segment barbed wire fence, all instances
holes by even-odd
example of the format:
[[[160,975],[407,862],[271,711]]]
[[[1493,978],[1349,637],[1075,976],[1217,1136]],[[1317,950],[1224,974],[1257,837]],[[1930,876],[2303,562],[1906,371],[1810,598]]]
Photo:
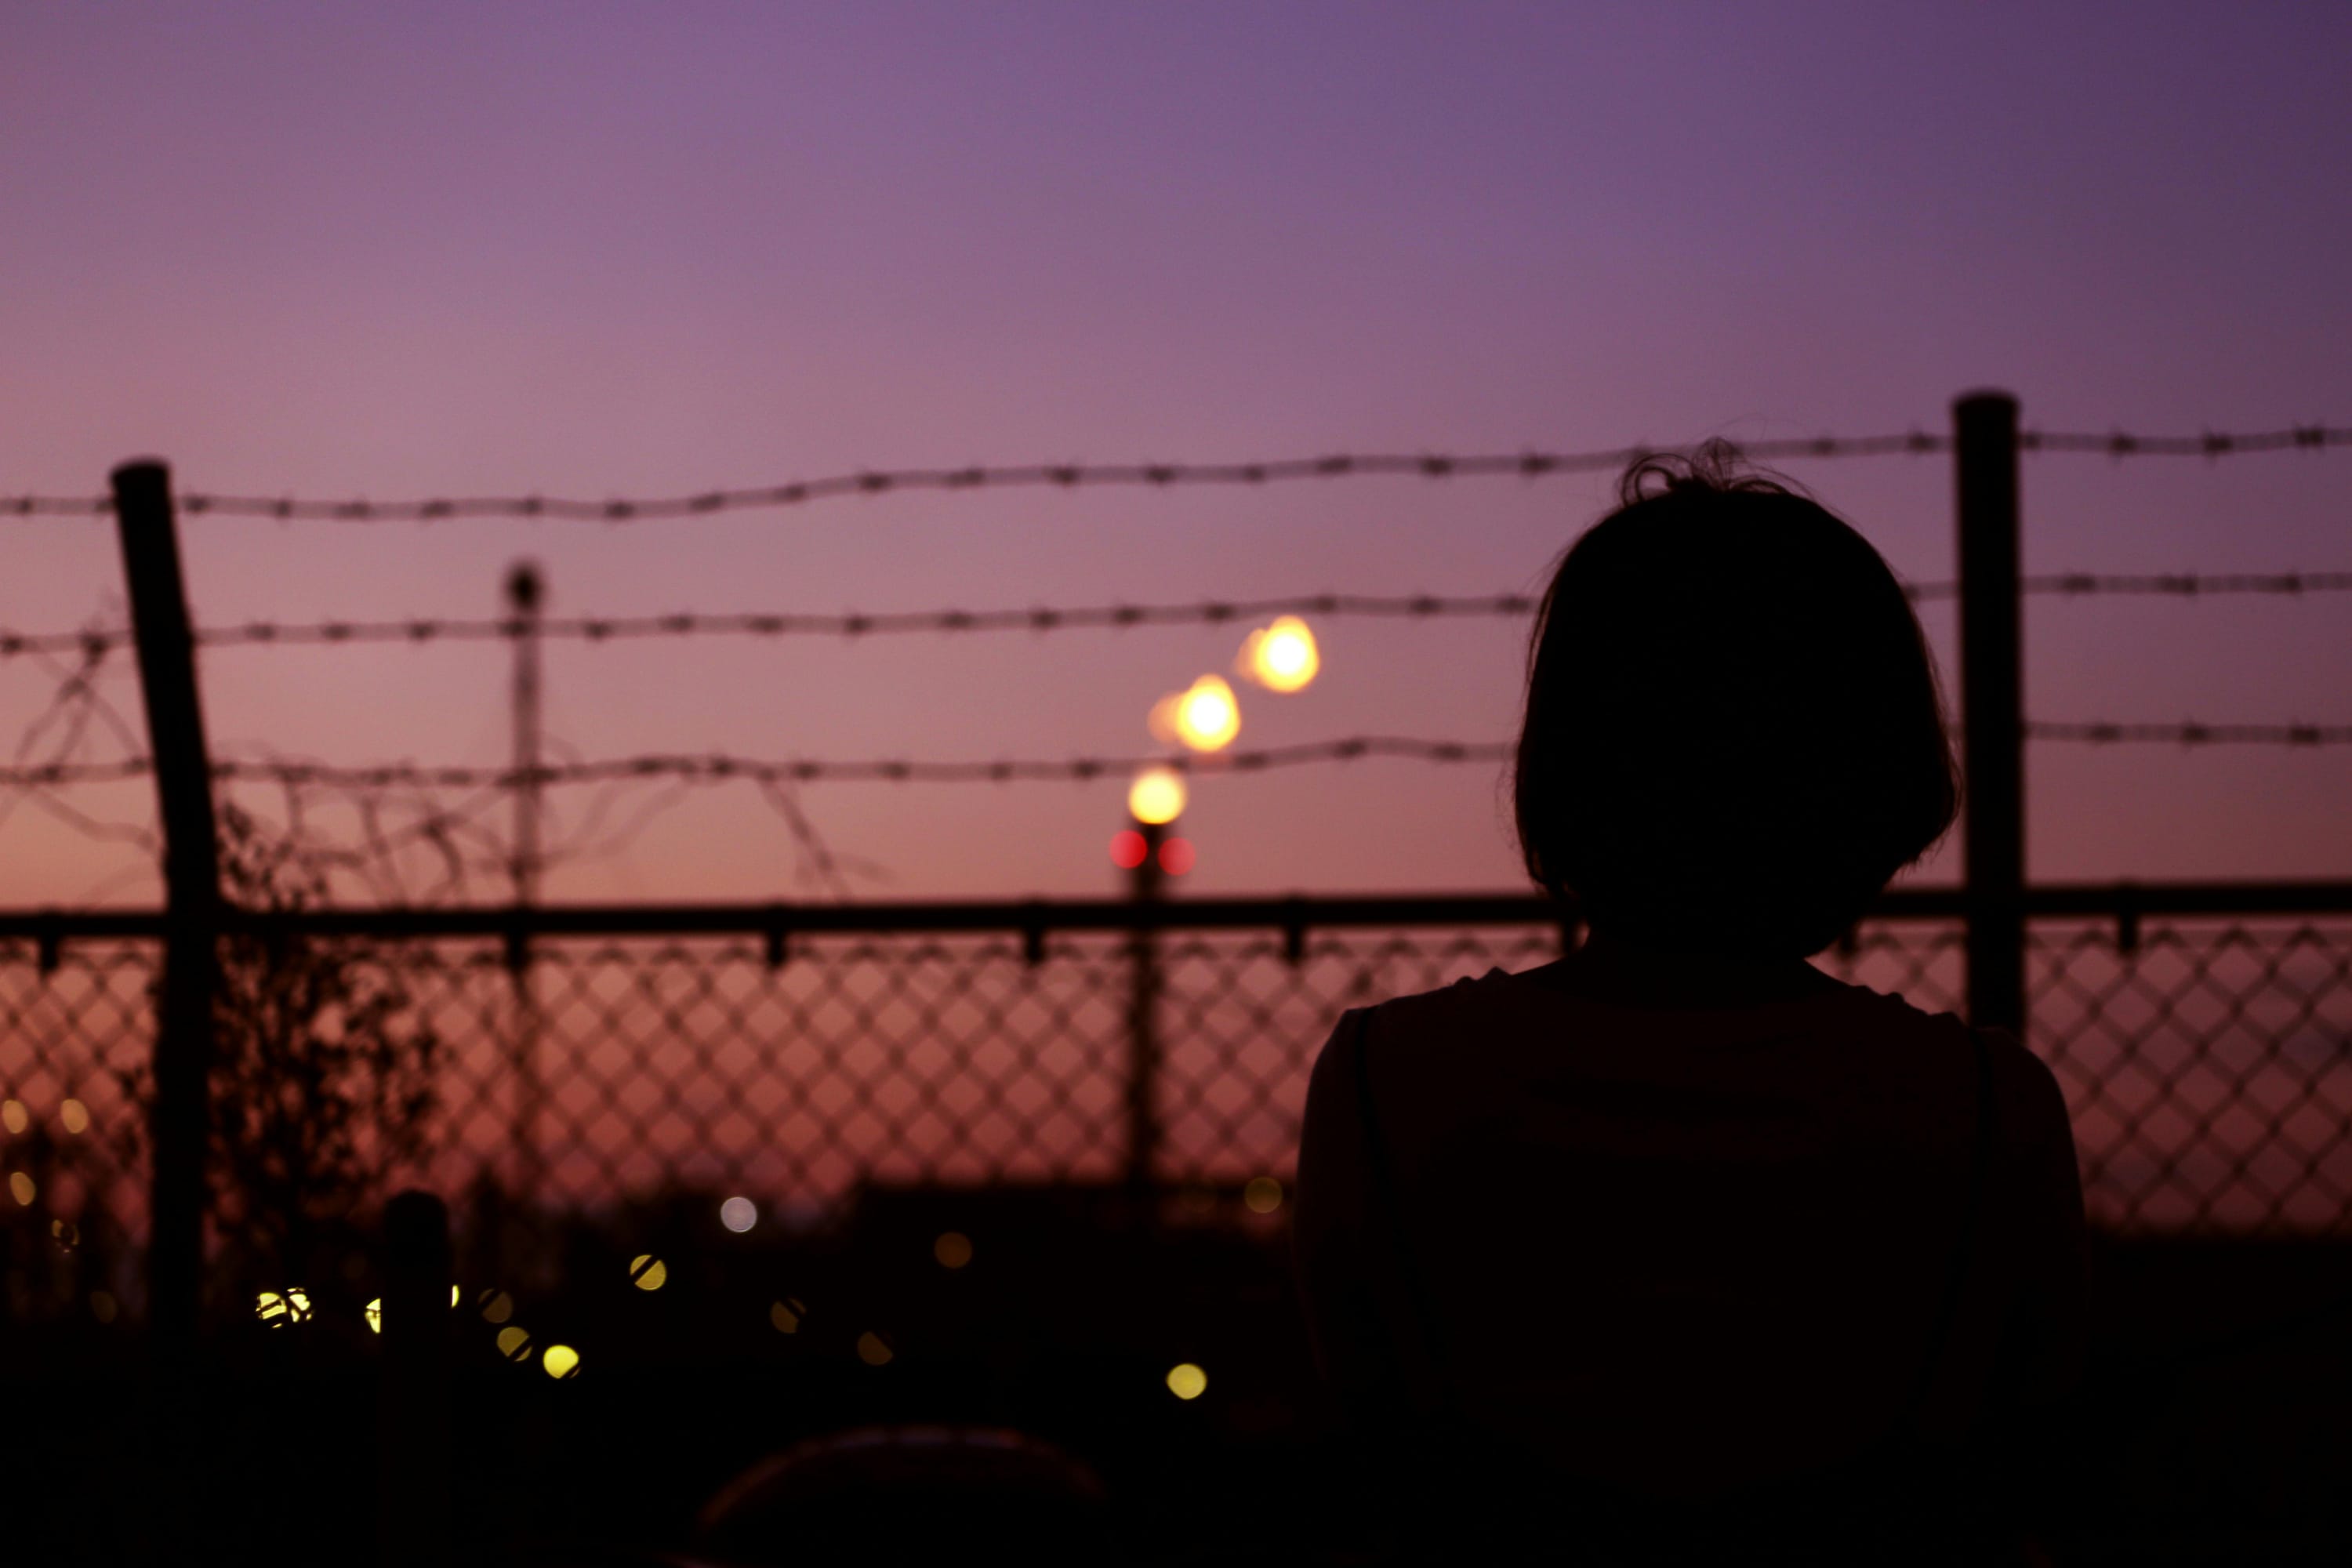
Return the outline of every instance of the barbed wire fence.
[[[522,960],[553,976],[543,1025],[572,1070],[552,1099],[548,1199],[582,1203],[647,1183],[731,1183],[810,1201],[866,1178],[989,1180],[1026,1173],[1094,1178],[1116,1170],[1123,946],[1051,933],[1050,911],[1003,916],[1018,938],[929,936],[880,908],[873,931],[753,944],[663,938],[589,945],[548,934],[404,948],[436,1030],[453,1042],[450,1160],[491,1167],[510,1087],[493,987]],[[2324,910],[2276,921],[2139,925],[2119,911],[2104,943],[2082,927],[2027,937],[2039,1039],[2069,1088],[2098,1216],[2117,1225],[2340,1227],[2352,1219],[2352,1107],[2341,1085],[2352,942]],[[803,885],[840,900],[869,867],[827,845],[800,795],[812,784],[1089,783],[1154,764],[1230,774],[1385,758],[1443,765],[1499,765],[1508,748],[1492,742],[1364,735],[1225,753],[919,760],[650,753],[498,767],[397,762],[352,765],[277,755],[209,760],[221,786],[268,792],[284,841],[380,906],[482,905],[509,886],[516,847],[500,817],[520,788],[591,790],[588,806],[545,847],[549,861],[610,851],[699,786],[751,784],[792,835]],[[1372,937],[1200,933],[1168,949],[1165,1180],[1208,1184],[1286,1171],[1305,1060],[1336,1007],[1559,951],[1558,921],[1479,931],[1401,924]],[[1222,626],[1280,616],[1528,618],[1534,596],[1321,594],[1227,601],[814,615],[786,612],[273,622],[194,627],[197,648],[944,634]],[[1651,447],[1580,453],[1306,458],[1237,464],[1054,465],[882,471],[689,497],[601,502],[520,497],[382,502],[184,495],[184,515],[383,522],[499,517],[635,522],[916,491],[1262,484],[1361,476],[1524,479],[1624,468]],[[156,857],[156,832],[79,813],[65,791],[154,776],[135,729],[96,689],[110,656],[136,646],[124,626],[0,635],[0,659],[35,662],[58,683],[0,773],[0,821],[23,805]],[[155,949],[85,939],[71,958],[53,941],[0,942],[0,1024],[34,1055],[0,1071],[9,1104],[91,1088],[90,1066],[136,1053],[154,1027],[131,994],[152,980]],[[1964,942],[1948,913],[1941,927],[1878,923],[1856,931],[1829,962],[1934,1007],[1958,1005]],[[2020,721],[2019,742],[2321,748],[2352,742],[2352,724]],[[2326,595],[2352,588],[2352,572],[2053,575],[2018,579],[2018,593],[2062,597]],[[2018,433],[2016,450],[2206,458],[2352,446],[2352,430],[2314,425],[2265,433],[2170,437]],[[1957,452],[1952,437],[1909,435],[1748,444],[1741,455],[1768,459]],[[104,518],[112,500],[23,496],[0,500],[0,516]],[[132,1214],[126,1173],[89,1213]],[[1906,584],[1915,603],[1958,598],[1958,582]],[[759,1150],[801,1151],[779,1166]]]
[[[1249,486],[1349,478],[1409,477],[1435,479],[1551,476],[1615,470],[1680,449],[1641,445],[1571,453],[1534,451],[1506,454],[1340,454],[1232,463],[1043,464],[867,470],[761,487],[713,489],[680,497],[592,500],[529,495],[385,501],[300,500],[189,492],[177,502],[188,515],[346,521],[430,521],[487,517],[617,522],[693,518],[741,510],[787,508],[853,497],[929,491],[969,492],[985,489]],[[2267,431],[2179,436],[2017,431],[2014,446],[2024,452],[2102,453],[2114,458],[2181,456],[2221,457],[2294,449],[2315,452],[2352,444],[2352,429],[2320,424]],[[1955,453],[1956,437],[1917,430],[1851,438],[1832,436],[1720,443],[1733,457],[1766,460]],[[23,494],[0,500],[0,515],[97,518],[113,512],[113,498]]]

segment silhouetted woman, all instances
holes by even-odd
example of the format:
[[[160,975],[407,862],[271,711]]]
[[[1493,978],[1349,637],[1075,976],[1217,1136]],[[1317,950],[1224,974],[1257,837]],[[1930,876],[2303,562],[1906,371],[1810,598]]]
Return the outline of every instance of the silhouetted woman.
[[[1529,875],[1581,912],[1590,938],[1560,961],[1347,1013],[1314,1067],[1300,1156],[1295,1235],[1300,1286],[1320,1363],[1362,1444],[1357,1506],[1413,1561],[2025,1563],[2021,1534],[2082,1357],[2083,1206],[2067,1113],[2052,1073],[2011,1037],[1829,977],[1807,962],[1853,927],[1891,878],[1940,840],[1957,816],[1958,787],[1930,656],[1906,595],[1875,549],[1822,507],[1763,478],[1727,476],[1722,448],[1629,469],[1619,506],[1569,550],[1544,600],[1534,637],[1516,780],[1517,823]]]

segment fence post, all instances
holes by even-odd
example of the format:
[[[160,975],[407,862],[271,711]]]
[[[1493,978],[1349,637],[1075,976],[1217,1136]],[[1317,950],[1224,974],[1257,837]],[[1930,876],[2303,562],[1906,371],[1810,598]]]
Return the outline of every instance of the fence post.
[[[153,1061],[154,1096],[149,1131],[152,1163],[148,1258],[149,1317],[152,1344],[164,1367],[184,1370],[193,1358],[201,1305],[209,1127],[208,1083],[213,1045],[212,1006],[217,972],[218,858],[212,787],[168,468],[159,460],[132,460],[115,468],[111,479],[163,838],[166,925]]]
[[[2025,868],[2017,400],[2007,393],[1986,391],[1963,395],[1953,405],[1958,575],[1965,842],[1967,1004],[1971,1025],[2000,1026],[2022,1037],[2026,1022],[2023,896]]]
[[[1160,974],[1157,931],[1139,924],[1131,934],[1129,947],[1131,986],[1128,1016],[1129,1051],[1126,1100],[1127,1185],[1139,1201],[1152,1190],[1160,1131],[1156,1104],[1160,1060],[1157,1017]],[[1160,855],[1167,826],[1131,819],[1130,828],[1140,836],[1143,854],[1130,874],[1130,899],[1139,907],[1159,901],[1164,882]]]
[[[398,1194],[386,1204],[383,1218],[383,1293],[377,1307],[383,1353],[379,1405],[378,1524],[379,1563],[385,1568],[436,1568],[449,1561],[452,1520],[449,1458],[451,1447],[447,1349],[452,1265],[447,1211],[432,1194],[412,1190]]]
[[[537,903],[541,868],[540,836],[543,782],[541,752],[541,638],[545,582],[537,563],[524,560],[510,567],[505,585],[509,620],[514,630],[512,689],[514,808],[514,837],[510,868],[514,903],[519,912]],[[531,973],[530,946],[520,923],[507,951],[515,1011],[509,1065],[513,1093],[510,1135],[517,1207],[537,1203],[541,1195],[540,1127],[544,1091],[538,1061],[541,1021]]]

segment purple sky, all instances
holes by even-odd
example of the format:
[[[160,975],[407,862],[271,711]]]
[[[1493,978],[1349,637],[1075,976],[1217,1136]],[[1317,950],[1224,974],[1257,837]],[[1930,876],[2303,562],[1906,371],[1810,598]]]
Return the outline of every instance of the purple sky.
[[[0,51],[0,492],[93,493],[122,457],[163,454],[187,489],[388,498],[454,493],[670,494],[878,467],[1554,447],[1942,428],[1952,395],[1985,384],[2016,391],[2031,426],[2171,433],[2352,422],[2342,62],[2352,58],[2352,9],[2315,5],[100,5],[11,8]],[[505,563],[540,557],[559,612],[919,609],[1292,594],[1524,591],[1602,505],[1602,477],[1532,482],[1369,479],[1265,489],[890,498],[671,524],[354,526],[191,518],[184,531],[200,621],[491,614]],[[765,644],[704,640],[551,650],[551,728],[579,755],[714,748],[755,756],[1055,756],[1145,750],[1148,704],[1233,658],[1238,628]],[[2042,878],[2352,875],[2352,750],[2039,746],[2029,754],[2032,871]],[[2352,595],[2306,599],[2032,601],[2028,709],[2037,719],[2347,723]],[[1372,762],[1203,784],[1188,818],[1201,891],[1515,885],[1497,770]],[[2029,572],[2344,570],[2350,451],[2226,459],[2028,458]],[[203,668],[215,749],[354,762],[504,760],[505,651],[221,649]],[[835,848],[888,868],[865,896],[1107,891],[1121,786],[812,786],[803,805]],[[1323,680],[1296,698],[1244,692],[1246,744],[1365,732],[1495,741],[1512,731],[1521,626],[1332,621]],[[753,791],[737,784],[686,797],[619,855],[559,871],[559,897],[766,897],[795,889],[790,836]],[[1948,462],[1897,458],[1786,464],[1916,580],[1952,574]],[[44,632],[120,616],[119,562],[103,523],[28,521],[0,536],[0,626]],[[152,897],[137,858],[20,806],[5,822],[11,904]],[[33,720],[57,679],[23,660],[0,667],[0,738]],[[147,819],[137,785],[75,795],[101,816]],[[1925,614],[1950,679],[1949,605]],[[136,713],[127,658],[101,689]]]

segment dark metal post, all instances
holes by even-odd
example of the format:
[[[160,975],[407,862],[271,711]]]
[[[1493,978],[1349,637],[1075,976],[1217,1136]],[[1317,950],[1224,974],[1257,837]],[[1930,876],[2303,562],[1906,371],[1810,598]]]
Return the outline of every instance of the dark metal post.
[[[1157,1026],[1157,1000],[1160,984],[1158,932],[1139,926],[1131,934],[1129,944],[1131,987],[1128,1017],[1129,1054],[1126,1102],[1128,1185],[1139,1197],[1153,1188],[1160,1131],[1157,1106],[1160,1052]],[[1155,902],[1160,899],[1165,879],[1160,852],[1168,834],[1166,825],[1130,820],[1130,828],[1140,836],[1144,853],[1130,875],[1130,899],[1139,905]]]
[[[1970,1023],[2006,1028],[2022,1038],[2026,1022],[2023,895],[2025,863],[2017,399],[2003,392],[1979,392],[1957,399],[1953,407],[1959,589],[1962,733],[1966,795],[1964,823],[1967,894],[1967,999]]]
[[[505,581],[509,616],[515,644],[512,682],[514,809],[513,850],[510,866],[514,902],[519,910],[536,903],[541,870],[540,830],[543,784],[541,750],[541,615],[544,598],[544,580],[535,563],[517,563]],[[515,1198],[520,1205],[537,1201],[541,1185],[539,1124],[544,1092],[538,1064],[541,1021],[530,973],[528,943],[519,936],[510,941],[508,954],[514,996],[514,1031],[509,1059],[513,1097],[510,1131]]]
[[[379,1560],[383,1568],[436,1568],[448,1561],[452,1543],[449,1456],[451,1452],[447,1343],[452,1270],[447,1211],[437,1196],[408,1190],[389,1200],[383,1214],[383,1292],[377,1306],[383,1352],[379,1406],[378,1527]]]
[[[148,1258],[149,1318],[156,1354],[166,1369],[184,1369],[192,1361],[199,1319],[205,1237],[213,1000],[217,971],[219,873],[212,785],[168,469],[161,461],[137,460],[115,468],[111,479],[163,838],[166,928],[153,1061],[154,1100],[151,1113],[152,1186]]]

